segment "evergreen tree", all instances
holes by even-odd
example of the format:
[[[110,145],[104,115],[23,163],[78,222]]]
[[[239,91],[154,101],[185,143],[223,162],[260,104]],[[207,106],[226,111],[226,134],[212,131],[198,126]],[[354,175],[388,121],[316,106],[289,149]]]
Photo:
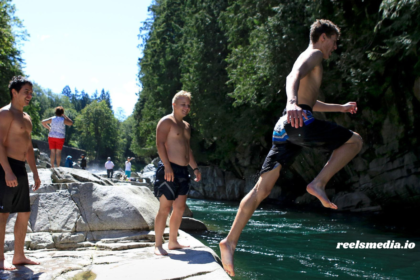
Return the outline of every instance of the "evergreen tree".
[[[0,0],[0,108],[9,103],[10,101],[10,95],[8,87],[9,82],[13,76],[22,75],[22,68],[23,60],[21,57],[21,53],[16,44],[21,40],[25,40],[28,36],[20,20],[15,15],[15,6],[11,4],[12,0]]]

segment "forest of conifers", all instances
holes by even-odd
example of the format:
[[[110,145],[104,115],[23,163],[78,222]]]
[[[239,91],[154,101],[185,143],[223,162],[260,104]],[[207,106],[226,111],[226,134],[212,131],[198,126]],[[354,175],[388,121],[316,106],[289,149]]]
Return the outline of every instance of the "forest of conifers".
[[[106,154],[120,155],[129,153],[144,157],[156,157],[155,131],[158,120],[172,111],[171,100],[174,94],[181,89],[192,92],[192,110],[186,120],[193,126],[192,147],[198,161],[203,164],[215,164],[243,175],[240,166],[249,159],[260,165],[270,146],[272,129],[284,109],[286,99],[285,82],[295,60],[309,44],[309,27],[316,19],[325,18],[331,20],[341,28],[341,37],[338,43],[338,48],[329,60],[324,62],[324,74],[320,99],[330,103],[358,102],[360,112],[354,117],[336,113],[318,116],[339,123],[361,134],[365,142],[363,158],[369,160],[381,153],[400,153],[417,147],[418,141],[414,132],[419,129],[420,91],[412,89],[420,86],[419,42],[420,38],[420,0],[352,0],[344,1],[322,0],[157,0],[149,7],[150,17],[140,28],[141,48],[142,54],[139,60],[139,78],[142,88],[133,115],[129,117],[124,131],[116,118],[104,125],[111,131],[107,138],[105,133],[98,136],[102,146],[90,139],[99,123],[88,126],[89,119],[77,122],[77,115],[83,116],[83,111],[72,98],[83,100],[81,93],[70,93],[67,97],[75,111],[77,138],[68,138],[68,143],[86,149],[92,154],[102,157]],[[15,17],[9,0],[0,0],[0,88],[1,106],[8,100],[7,84],[11,76],[22,73],[22,60],[15,42],[26,34],[13,34],[11,26],[21,24]],[[99,110],[112,115],[111,106],[99,95],[95,98],[89,97],[89,104],[103,104]],[[47,95],[43,89],[37,89],[35,101]],[[37,108],[32,111],[40,120],[43,116]]]
[[[419,87],[420,65],[419,55],[420,25],[420,1],[410,0],[372,0],[368,1],[356,0],[341,1],[325,0],[203,0],[199,1],[183,0],[157,0],[150,8],[150,17],[141,28],[142,45],[144,54],[139,61],[140,69],[139,78],[143,87],[134,114],[136,130],[132,147],[136,154],[151,155],[156,153],[154,138],[156,124],[162,116],[171,112],[171,98],[180,89],[192,92],[192,109],[188,120],[193,126],[193,148],[199,161],[216,164],[241,174],[241,169],[235,166],[248,161],[240,157],[248,156],[251,160],[257,155],[256,165],[261,164],[271,144],[272,129],[284,110],[286,99],[285,82],[295,60],[309,45],[309,26],[317,19],[329,19],[341,28],[341,37],[338,43],[338,48],[329,60],[324,62],[324,74],[320,99],[330,103],[358,102],[360,112],[355,116],[334,113],[318,116],[335,121],[360,133],[364,139],[363,157],[368,160],[382,153],[399,153],[417,146],[418,141],[414,133],[419,127],[420,93],[412,91],[416,80]],[[391,130],[392,137],[387,136],[387,130]]]

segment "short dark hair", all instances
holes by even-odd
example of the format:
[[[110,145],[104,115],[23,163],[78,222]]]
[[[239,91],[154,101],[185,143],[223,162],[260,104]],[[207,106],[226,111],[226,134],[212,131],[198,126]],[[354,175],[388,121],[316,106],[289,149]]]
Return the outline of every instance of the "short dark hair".
[[[14,89],[18,92],[20,91],[22,87],[26,84],[33,86],[33,85],[26,77],[20,76],[14,76],[10,81],[8,86],[10,94],[11,100],[13,99],[13,95],[12,90]]]
[[[64,113],[64,108],[61,106],[59,106],[55,108],[55,112],[56,116],[62,116]]]
[[[334,24],[334,23],[329,20],[323,19],[318,19],[311,25],[310,34],[310,39],[312,43],[314,43],[318,42],[320,35],[324,33],[326,34],[329,39],[332,35],[337,35],[337,40],[339,39],[340,35],[340,28]]]

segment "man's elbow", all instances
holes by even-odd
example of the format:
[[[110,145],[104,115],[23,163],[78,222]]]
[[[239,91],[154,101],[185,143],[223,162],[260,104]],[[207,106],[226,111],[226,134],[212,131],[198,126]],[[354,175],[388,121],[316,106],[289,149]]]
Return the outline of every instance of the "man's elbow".
[[[292,82],[296,80],[299,80],[300,79],[300,75],[299,71],[293,71],[287,76],[286,81],[288,82]]]

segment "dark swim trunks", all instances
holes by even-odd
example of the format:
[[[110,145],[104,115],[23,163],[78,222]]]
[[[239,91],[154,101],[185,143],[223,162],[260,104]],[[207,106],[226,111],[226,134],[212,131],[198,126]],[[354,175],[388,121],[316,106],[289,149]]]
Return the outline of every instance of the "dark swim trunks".
[[[30,206],[29,185],[28,178],[25,166],[25,162],[10,158],[8,158],[9,163],[12,170],[15,176],[17,177],[18,185],[17,187],[7,187],[5,179],[5,173],[2,166],[0,168],[0,213],[30,212]]]
[[[272,142],[273,140],[273,145],[267,156],[260,172],[260,174],[275,169],[280,163],[283,167],[290,164],[291,164],[303,147],[317,148],[327,152],[330,152],[338,148],[348,141],[352,137],[353,132],[345,128],[334,123],[316,119],[313,116],[311,107],[307,105],[298,105],[306,112],[308,119],[304,119],[304,126],[297,128],[292,127],[290,123],[287,123],[287,114],[285,111],[274,128]]]
[[[189,191],[190,176],[188,170],[188,166],[181,166],[170,162],[174,175],[174,181],[172,182],[166,181],[164,177],[165,175],[165,171],[163,163],[159,161],[158,167],[156,173],[156,180],[154,184],[154,193],[156,197],[160,198],[164,194],[167,200],[174,200],[180,195],[187,195]]]

